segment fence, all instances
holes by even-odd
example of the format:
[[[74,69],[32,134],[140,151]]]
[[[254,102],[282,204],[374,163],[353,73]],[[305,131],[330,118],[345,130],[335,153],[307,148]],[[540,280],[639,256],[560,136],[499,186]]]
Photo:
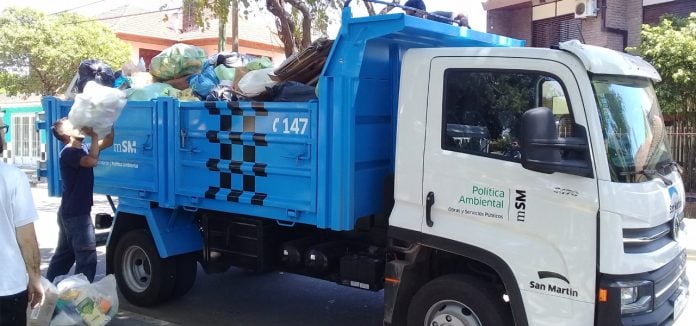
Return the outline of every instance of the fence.
[[[696,192],[696,133],[690,132],[670,132],[668,135],[674,160],[678,162],[683,168],[683,178],[685,190],[688,193]]]

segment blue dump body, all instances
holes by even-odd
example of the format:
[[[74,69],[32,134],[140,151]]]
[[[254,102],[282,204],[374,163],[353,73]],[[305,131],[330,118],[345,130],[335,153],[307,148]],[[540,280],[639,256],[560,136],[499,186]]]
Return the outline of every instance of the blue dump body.
[[[129,101],[115,125],[115,146],[102,152],[99,165],[95,170],[95,192],[119,197],[119,211],[133,214],[151,211],[150,226],[168,227],[182,219],[156,217],[163,212],[188,212],[204,209],[275,219],[281,224],[302,223],[333,230],[352,230],[357,219],[382,211],[384,180],[394,174],[397,100],[402,56],[409,48],[446,47],[524,46],[521,41],[400,14],[353,18],[348,7],[343,14],[343,23],[320,78],[319,100],[299,103],[243,102],[183,102],[170,98],[139,102]],[[62,146],[52,137],[47,146],[50,195],[60,195],[58,152]],[[48,125],[68,112],[73,102],[48,97],[43,100]],[[162,257],[192,249],[185,246],[162,253]],[[157,243],[169,240],[155,235]]]

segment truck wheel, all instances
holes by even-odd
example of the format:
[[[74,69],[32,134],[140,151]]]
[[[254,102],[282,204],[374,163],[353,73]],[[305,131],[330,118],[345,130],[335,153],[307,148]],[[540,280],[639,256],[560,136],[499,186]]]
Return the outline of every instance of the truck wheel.
[[[485,326],[492,325],[512,325],[510,313],[503,303],[502,299],[496,299],[492,291],[479,285],[481,281],[461,275],[446,275],[431,281],[423,286],[416,294],[411,301],[408,312],[408,326],[459,325]]]
[[[173,297],[179,297],[188,293],[195,283],[198,265],[195,253],[190,253],[173,257],[176,261],[176,273],[177,275],[176,282],[173,293]]]
[[[133,230],[123,235],[119,240],[116,247],[114,257],[114,270],[119,289],[125,298],[134,305],[141,306],[151,306],[167,300],[171,298],[175,287],[176,275],[176,261],[172,258],[161,259],[148,230]]]

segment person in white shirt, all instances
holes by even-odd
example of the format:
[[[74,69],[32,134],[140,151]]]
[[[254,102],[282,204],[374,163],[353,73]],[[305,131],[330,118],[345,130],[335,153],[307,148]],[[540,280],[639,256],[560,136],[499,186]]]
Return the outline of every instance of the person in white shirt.
[[[33,222],[39,218],[33,201],[27,176],[19,169],[0,161],[0,326],[26,326],[26,311],[29,304],[33,308],[41,304],[43,299],[43,289],[41,285],[39,250]],[[6,146],[5,135],[8,128],[0,118],[0,154]]]

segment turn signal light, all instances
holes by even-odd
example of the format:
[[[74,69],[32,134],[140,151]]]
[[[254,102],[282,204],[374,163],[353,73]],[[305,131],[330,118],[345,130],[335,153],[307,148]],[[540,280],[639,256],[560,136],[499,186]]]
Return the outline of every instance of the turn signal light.
[[[385,279],[384,279],[386,283],[398,284],[400,281],[399,279],[395,278],[385,277]]]
[[[601,288],[600,288],[598,292],[598,301],[601,302],[607,302],[608,300],[608,293],[607,289]]]

